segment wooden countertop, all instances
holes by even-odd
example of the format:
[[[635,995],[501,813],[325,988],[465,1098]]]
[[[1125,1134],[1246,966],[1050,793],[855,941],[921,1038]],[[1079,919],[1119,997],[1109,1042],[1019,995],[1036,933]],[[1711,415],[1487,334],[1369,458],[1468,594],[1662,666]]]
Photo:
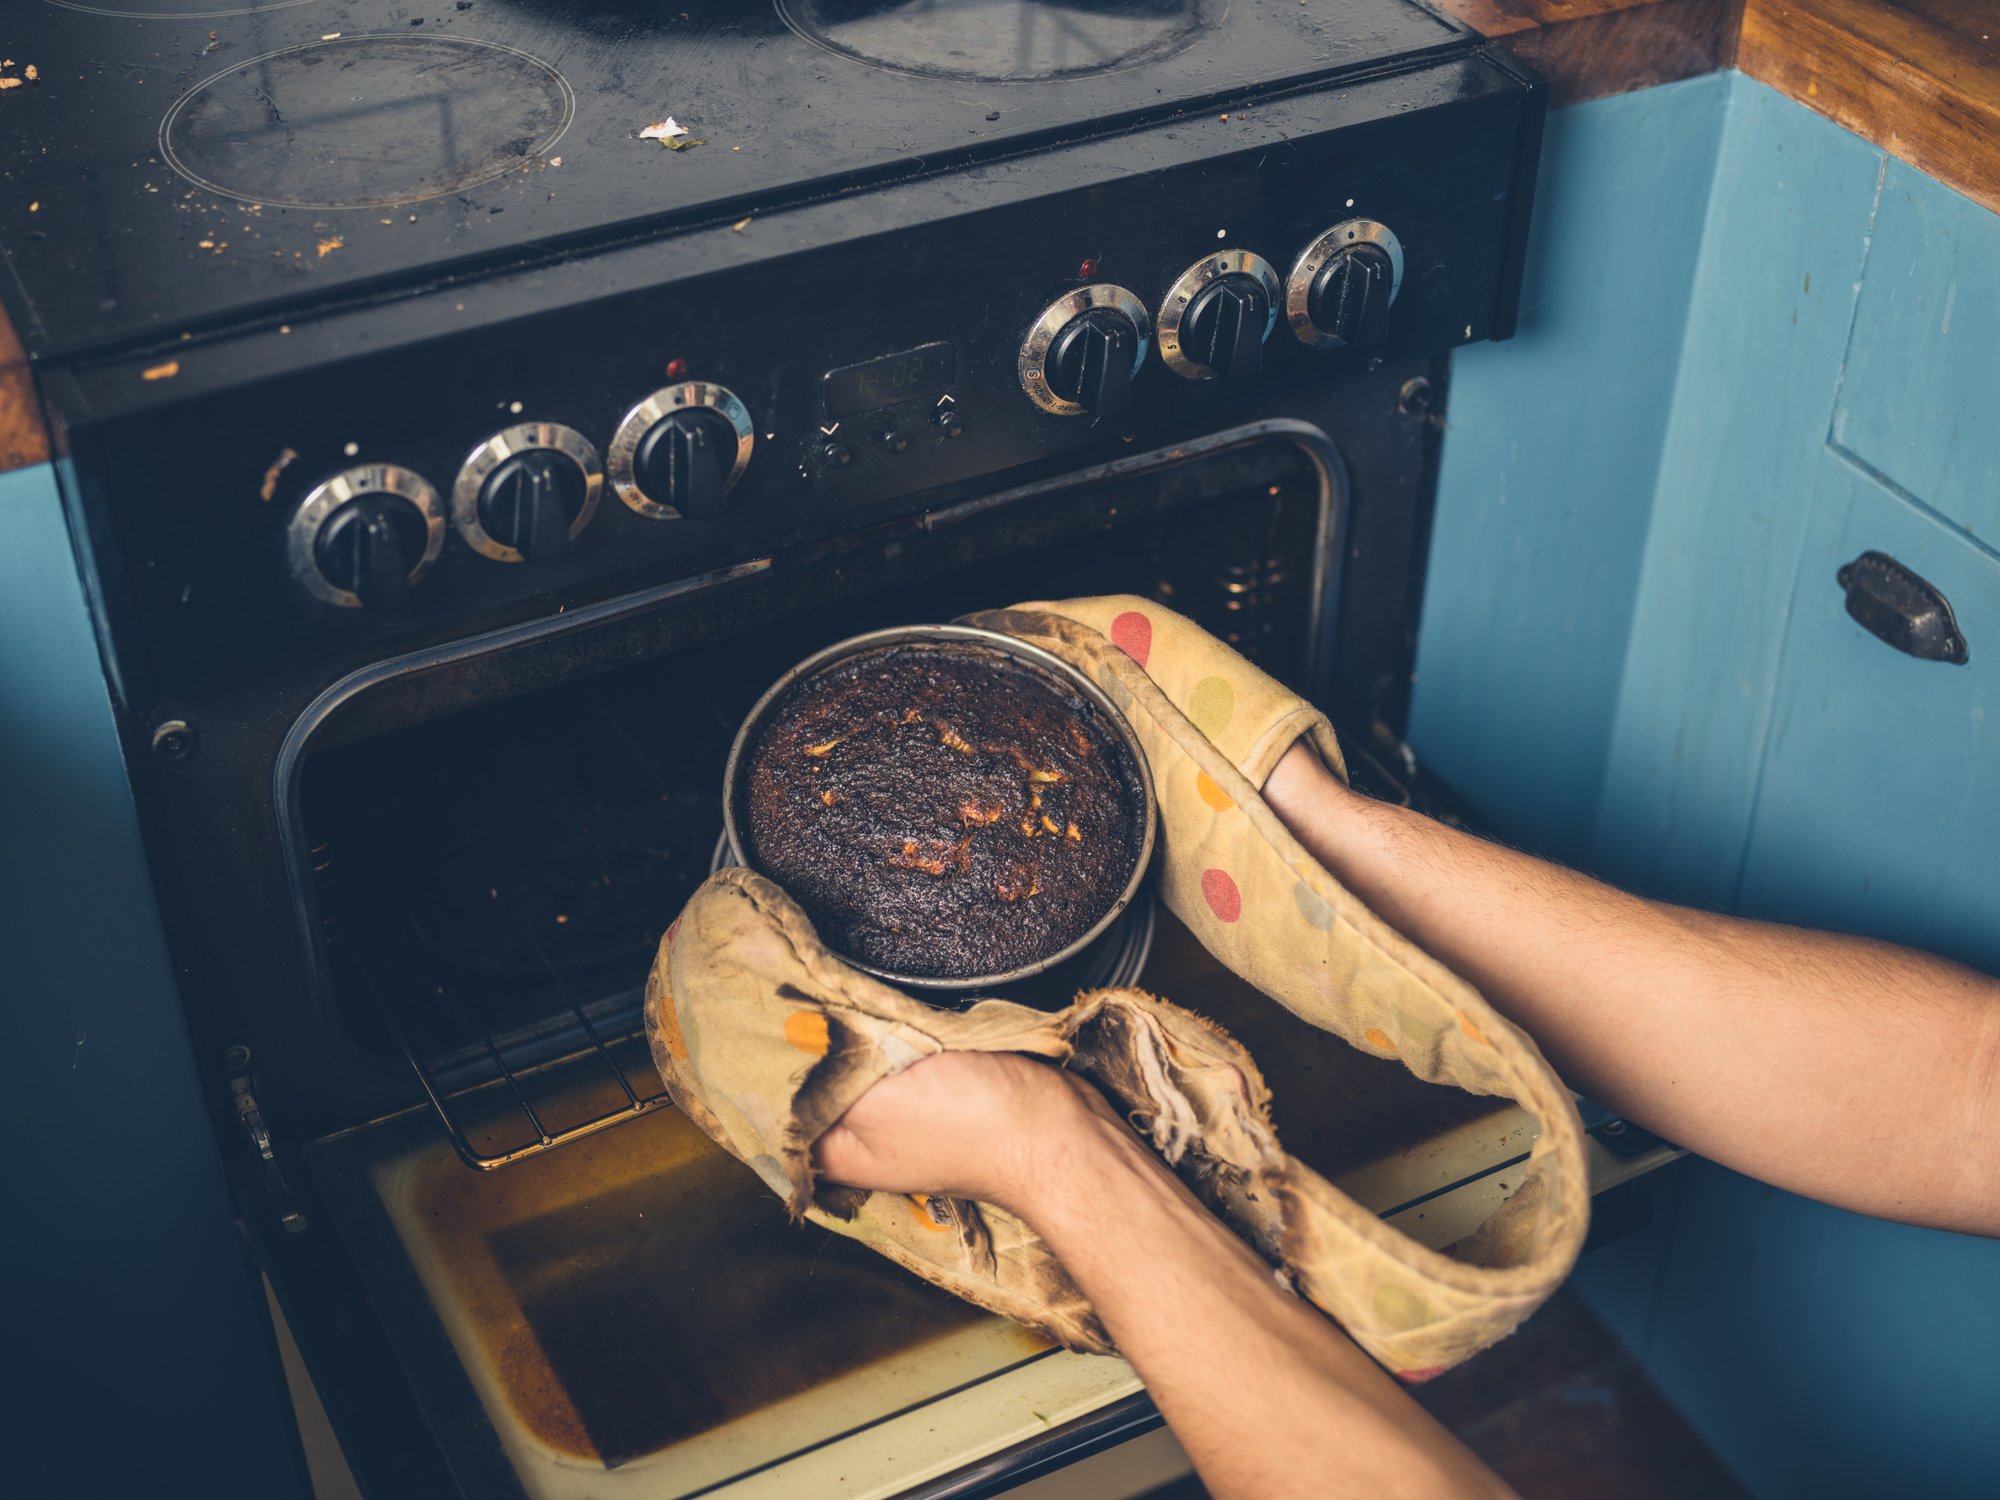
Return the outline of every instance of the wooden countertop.
[[[2000,5],[1993,0],[1428,0],[1434,7],[1473,27],[1548,76],[1555,105],[1615,94],[1734,66],[2000,213]]]
[[[2000,213],[2000,5],[1993,0],[1747,0],[1736,56],[1738,67],[1992,210]]]
[[[1499,42],[1510,53],[1549,78],[1552,105],[1559,106],[1717,71],[1733,63],[1743,0],[1423,0],[1427,4]]]
[[[44,462],[50,457],[50,446],[24,350],[4,310],[0,310],[0,473]]]
[[[1994,0],[1429,0],[1433,7],[1473,27],[1549,78],[1552,103],[1559,106],[1736,67],[2000,213],[2000,5]],[[0,311],[0,472],[44,461],[51,449],[21,343]]]

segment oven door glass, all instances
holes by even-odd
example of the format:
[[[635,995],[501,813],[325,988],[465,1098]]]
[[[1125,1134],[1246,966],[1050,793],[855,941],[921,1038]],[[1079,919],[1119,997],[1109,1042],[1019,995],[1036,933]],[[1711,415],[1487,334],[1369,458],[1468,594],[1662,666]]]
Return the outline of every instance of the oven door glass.
[[[890,1495],[908,1493],[1139,1391],[1123,1362],[1060,1352],[815,1226],[792,1226],[777,1198],[666,1104],[637,1029],[640,988],[661,932],[709,869],[716,844],[722,763],[739,718],[774,676],[821,645],[865,629],[1073,593],[1132,592],[1171,602],[1295,682],[1311,683],[1334,587],[1341,504],[1330,450],[1288,434],[993,511],[984,541],[899,547],[842,603],[772,619],[706,644],[309,753],[299,782],[303,845],[310,853],[325,1010],[357,1053],[414,1063],[434,1101],[318,1141],[307,1155],[464,1490],[484,1496]],[[1281,1105],[1279,1129],[1295,1153],[1444,1241],[1452,1227],[1435,1191],[1524,1151],[1534,1126],[1516,1111],[1425,1084],[1308,1028],[1235,982],[1163,914],[1143,983],[1237,1029],[1265,1069]],[[1018,998],[1055,1006],[1069,997],[1060,984]]]

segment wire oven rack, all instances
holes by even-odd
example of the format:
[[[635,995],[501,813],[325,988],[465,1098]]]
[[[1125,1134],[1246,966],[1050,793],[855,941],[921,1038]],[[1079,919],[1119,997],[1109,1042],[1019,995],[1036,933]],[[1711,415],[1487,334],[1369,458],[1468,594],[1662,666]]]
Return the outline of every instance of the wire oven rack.
[[[477,711],[463,725],[427,725],[400,748],[395,763],[361,746],[343,780],[346,805],[321,857],[335,875],[320,893],[337,974],[370,1001],[386,1043],[404,1056],[462,1161],[485,1172],[582,1138],[669,1103],[646,1049],[640,1012],[642,983],[660,932],[706,872],[720,814],[712,793],[735,716],[700,683],[677,683],[673,734],[664,734],[645,697],[599,680],[534,702]],[[646,746],[674,745],[669,764]]]

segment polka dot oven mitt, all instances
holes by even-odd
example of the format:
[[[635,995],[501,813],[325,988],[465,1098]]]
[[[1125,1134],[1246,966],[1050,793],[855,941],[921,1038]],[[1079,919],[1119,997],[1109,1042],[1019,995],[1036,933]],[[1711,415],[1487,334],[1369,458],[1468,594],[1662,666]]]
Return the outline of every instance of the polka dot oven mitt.
[[[1588,1177],[1581,1126],[1572,1098],[1534,1045],[1467,984],[1380,919],[1312,858],[1271,811],[1258,790],[1286,749],[1303,734],[1335,773],[1346,776],[1337,741],[1324,715],[1184,617],[1148,601],[1120,596],[1035,604],[971,616],[965,622],[1015,635],[1055,652],[1097,681],[1129,717],[1146,751],[1157,787],[1163,826],[1156,856],[1162,899],[1221,962],[1309,1023],[1376,1057],[1393,1058],[1427,1081],[1515,1100],[1539,1121],[1540,1131],[1519,1186],[1475,1233],[1443,1253],[1422,1247],[1286,1156],[1271,1182],[1282,1209],[1282,1260],[1304,1292],[1392,1371],[1416,1381],[1450,1367],[1511,1332],[1560,1284],[1579,1252],[1588,1221]]]
[[[1283,1222],[1269,1185],[1284,1160],[1268,1121],[1268,1095],[1246,1051],[1218,1027],[1138,990],[1098,990],[1055,1015],[1001,1000],[985,1000],[962,1012],[931,1007],[847,965],[823,946],[805,914],[774,883],[745,869],[725,869],[700,887],[661,942],[646,988],[645,1019],[653,1056],[675,1102],[692,1121],[755,1171],[799,1216],[868,1245],[927,1280],[1083,1353],[1113,1352],[1097,1316],[1038,1237],[1016,1217],[990,1204],[859,1190],[815,1182],[811,1146],[869,1087],[911,1063],[943,1051],[1013,1051],[1072,1066],[1093,1079],[1191,1180],[1274,1260],[1282,1253]]]

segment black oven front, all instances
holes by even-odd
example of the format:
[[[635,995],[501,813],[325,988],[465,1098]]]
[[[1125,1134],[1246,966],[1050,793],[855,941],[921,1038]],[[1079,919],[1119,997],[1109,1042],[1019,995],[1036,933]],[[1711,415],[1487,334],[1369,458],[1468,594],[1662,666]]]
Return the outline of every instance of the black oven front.
[[[1170,127],[1083,142],[972,175],[811,202],[765,220],[755,248],[729,223],[342,305],[204,340],[165,389],[138,356],[65,367],[44,382],[71,453],[66,476],[193,1030],[247,1223],[352,1459],[373,1494],[568,1494],[621,1474],[635,1495],[812,1493],[818,1466],[876,1463],[870,1433],[913,1465],[855,1493],[963,1493],[1048,1459],[1052,1444],[1005,1415],[1049,1407],[1065,1453],[1146,1416],[1137,1390],[1107,1366],[1082,1369],[868,1259],[785,1227],[778,1204],[674,1117],[636,1039],[638,991],[657,937],[715,859],[722,760],[740,714],[780,670],[842,635],[1038,598],[1129,591],[1181,609],[1318,698],[1395,794],[1450,346],[1511,331],[1541,105],[1539,90],[1479,52],[1260,105],[1255,144],[1217,156]],[[1292,1147],[1336,1178],[1464,1124],[1467,1105],[1292,1032],[1226,983],[1161,913],[1124,953],[1150,984],[1240,1028],[1275,1082],[1321,1102],[1284,1122]],[[1343,224],[1395,262],[1394,291],[1345,342],[1295,337],[1280,287],[1256,374],[1196,380],[1164,360],[1180,289],[1248,254],[1290,276]],[[612,461],[588,521],[566,545],[528,525],[511,560],[446,500],[495,434],[537,422],[571,430]],[[1148,338],[1135,374],[1086,393],[1102,412],[1057,413],[1035,383],[1043,311],[1107,285],[1131,295]],[[321,536],[341,480],[430,488],[434,536],[380,518],[339,545]],[[689,387],[730,397],[647,460],[631,452],[631,412]],[[742,445],[726,491],[697,461],[726,418]],[[616,482],[656,460],[654,488],[685,502],[665,516]],[[414,579],[367,561],[375,544],[433,553]],[[959,1435],[917,1462],[911,1441],[924,1426]],[[1082,385],[1104,380],[1101,356],[1079,356]]]

